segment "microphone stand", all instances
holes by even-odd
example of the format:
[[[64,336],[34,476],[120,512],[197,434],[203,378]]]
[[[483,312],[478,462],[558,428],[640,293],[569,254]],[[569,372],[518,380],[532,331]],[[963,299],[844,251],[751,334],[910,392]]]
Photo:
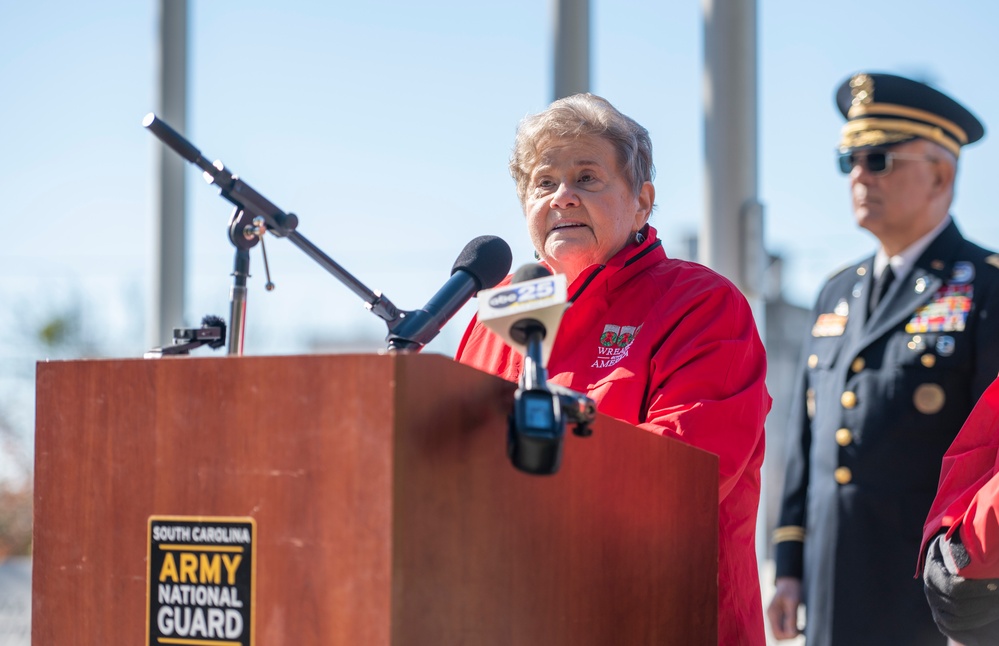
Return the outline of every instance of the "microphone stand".
[[[235,253],[233,276],[234,283],[230,291],[230,328],[232,333],[229,339],[228,350],[228,355],[243,356],[247,289],[246,284],[249,274],[249,267],[250,257],[249,250],[243,249],[237,249]]]
[[[253,228],[246,221],[247,217],[245,211],[236,206],[230,219],[229,234],[230,241],[236,248],[234,259],[233,278],[233,284],[230,291],[230,332],[228,348],[228,355],[243,356],[247,290],[247,280],[249,276],[250,256],[249,250],[261,239],[262,231],[257,235],[246,233],[248,227]]]
[[[242,354],[243,329],[245,325],[246,279],[249,275],[249,249],[255,245],[264,230],[270,230],[276,237],[286,237],[296,246],[345,285],[365,302],[365,307],[387,323],[390,339],[407,316],[416,312],[400,311],[391,301],[379,292],[370,290],[320,249],[297,231],[298,216],[283,211],[226,168],[220,160],[210,163],[202,156],[201,151],[154,114],[150,113],[143,120],[143,125],[169,147],[202,170],[206,181],[219,187],[221,196],[233,204],[236,209],[230,222],[229,238],[237,248],[233,274],[234,284],[231,293],[231,332],[229,354]],[[390,349],[422,349],[422,343],[394,337]],[[256,232],[248,231],[247,218],[255,224],[260,219]]]

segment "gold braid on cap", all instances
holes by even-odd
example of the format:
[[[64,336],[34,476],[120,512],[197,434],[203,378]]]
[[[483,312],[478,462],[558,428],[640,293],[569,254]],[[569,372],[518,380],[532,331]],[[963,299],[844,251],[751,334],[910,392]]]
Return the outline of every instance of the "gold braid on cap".
[[[967,133],[953,121],[924,110],[895,104],[874,102],[875,84],[871,75],[860,73],[851,78],[849,84],[852,97],[851,104],[847,115],[848,121],[842,129],[840,148],[845,149],[896,143],[919,137],[938,143],[956,156],[960,155],[960,147],[968,142]]]
[[[933,113],[923,110],[906,106],[884,103],[866,103],[852,106],[848,113],[848,118],[852,119],[868,115],[875,116],[894,116],[903,117],[920,121],[937,126],[943,129],[962,145],[968,144],[968,137],[965,130],[952,121]]]
[[[865,118],[848,121],[842,128],[840,148],[845,149],[894,143],[918,137],[932,141],[944,147],[957,157],[960,153],[960,144],[945,133],[942,128],[914,122],[906,119],[891,119]]]

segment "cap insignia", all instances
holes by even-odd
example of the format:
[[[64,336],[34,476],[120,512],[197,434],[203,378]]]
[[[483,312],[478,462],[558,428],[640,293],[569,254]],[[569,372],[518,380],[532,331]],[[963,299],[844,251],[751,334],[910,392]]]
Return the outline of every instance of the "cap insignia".
[[[855,106],[872,103],[874,99],[874,83],[872,78],[867,74],[862,73],[852,77],[850,81],[850,85],[852,97],[852,105]]]

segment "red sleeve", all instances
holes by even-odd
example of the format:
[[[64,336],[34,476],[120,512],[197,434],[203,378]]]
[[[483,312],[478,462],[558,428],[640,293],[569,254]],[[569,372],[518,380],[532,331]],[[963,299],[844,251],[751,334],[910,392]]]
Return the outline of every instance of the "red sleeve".
[[[455,360],[460,363],[474,367],[480,370],[500,377],[513,382],[518,380],[522,361],[519,354],[513,351],[496,335],[483,325],[478,323],[477,315],[472,319],[467,328],[456,352]]]
[[[969,578],[999,578],[999,479],[999,379],[983,394],[943,458],[937,493],[924,526],[923,545],[920,554],[920,569],[929,541],[942,529],[947,529],[947,538],[959,531],[961,540],[971,559],[971,564],[959,571],[960,575]]]
[[[465,331],[457,349],[454,359],[460,363],[465,363],[471,365],[469,346],[474,331],[478,322],[476,313],[472,318]]]
[[[668,333],[653,359],[648,415],[642,427],[660,434],[668,434],[719,456],[720,475],[719,491],[720,501],[725,499],[748,468],[758,469],[763,457],[765,419],[772,402],[765,385],[766,367],[765,353],[749,306],[742,294],[731,284],[725,282],[698,295],[684,306],[688,310],[677,317],[678,323]]]
[[[975,494],[964,516],[960,522],[960,537],[971,562],[957,573],[966,578],[978,579],[983,578],[999,578],[999,474],[996,474]]]

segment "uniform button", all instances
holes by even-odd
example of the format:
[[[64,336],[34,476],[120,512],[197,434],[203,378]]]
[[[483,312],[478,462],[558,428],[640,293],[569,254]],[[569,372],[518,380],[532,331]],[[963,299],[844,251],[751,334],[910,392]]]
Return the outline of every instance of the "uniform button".
[[[836,482],[840,484],[845,484],[849,483],[852,479],[852,473],[850,469],[846,467],[840,467],[835,470],[834,475]]]
[[[855,406],[857,401],[856,394],[851,391],[844,391],[841,396],[841,403],[843,407],[847,409],[851,409]]]
[[[987,588],[989,591],[993,591],[993,592],[997,590],[997,585],[994,583],[989,583],[988,585],[987,583]]]
[[[864,357],[858,357],[854,359],[851,365],[851,369],[854,373],[858,373],[862,371],[865,367],[866,363]]]
[[[936,356],[932,354],[923,354],[920,359],[921,362],[924,367],[931,368],[935,365],[936,361]]]
[[[815,368],[818,364],[818,356],[815,354],[813,354],[808,357],[808,366],[811,368]]]
[[[939,384],[931,383],[925,383],[916,388],[913,395],[913,402],[916,409],[923,414],[930,415],[939,412],[944,406],[946,399],[946,394],[943,388]]]
[[[835,438],[837,444],[844,447],[849,445],[852,441],[852,434],[850,430],[846,428],[841,428],[836,431]]]

